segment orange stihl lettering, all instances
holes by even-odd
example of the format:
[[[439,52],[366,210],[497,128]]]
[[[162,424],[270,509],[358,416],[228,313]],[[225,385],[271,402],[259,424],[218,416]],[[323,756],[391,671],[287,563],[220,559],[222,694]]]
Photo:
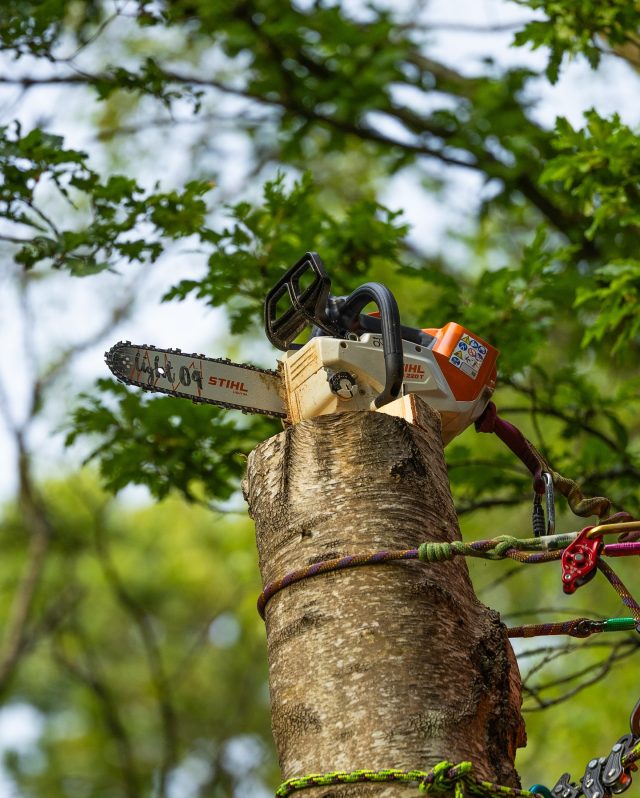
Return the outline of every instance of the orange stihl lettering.
[[[210,385],[227,389],[238,394],[247,394],[248,390],[243,382],[231,380],[214,376],[209,376],[208,382]]]

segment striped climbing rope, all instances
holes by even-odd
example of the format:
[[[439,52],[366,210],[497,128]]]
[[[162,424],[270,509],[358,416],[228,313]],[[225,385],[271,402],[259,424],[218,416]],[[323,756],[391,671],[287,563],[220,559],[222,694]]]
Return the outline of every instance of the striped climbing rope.
[[[604,562],[599,558],[597,564],[598,569],[601,571],[619,595],[625,605],[631,612],[636,621],[640,623],[640,607],[618,576],[609,565]]]
[[[463,762],[456,765],[448,761],[442,761],[428,771],[416,770],[405,771],[394,769],[372,770],[337,771],[288,779],[276,791],[276,798],[286,798],[295,791],[311,787],[341,784],[393,782],[416,785],[420,791],[425,793],[454,791],[455,798],[463,798],[466,787],[469,793],[486,798],[499,798],[504,795],[513,798],[532,798],[531,792],[509,787],[478,779],[473,772],[472,762]]]
[[[640,759],[640,739],[629,752],[623,757],[622,762],[623,767],[628,768]]]
[[[635,629],[640,632],[640,606],[633,597],[622,581],[609,565],[599,559],[596,566],[605,576],[632,614],[632,617],[614,618],[599,621],[586,618],[579,618],[564,622],[547,624],[527,625],[508,628],[508,637],[527,637],[554,635],[568,635],[579,638],[584,638],[596,633],[631,630]]]
[[[265,607],[270,598],[285,587],[320,574],[347,569],[359,566],[379,564],[402,560],[417,560],[430,563],[447,561],[457,556],[467,556],[493,560],[511,559],[525,563],[541,563],[560,559],[563,551],[580,533],[571,533],[523,539],[505,535],[494,538],[474,541],[426,542],[415,548],[403,550],[386,550],[346,556],[322,561],[291,571],[284,576],[268,583],[258,598],[257,607],[260,616],[264,619]],[[640,622],[640,608],[614,572],[599,559],[599,566],[621,597],[626,606],[630,608],[634,616]],[[601,554],[608,556],[631,556],[640,554],[640,541],[604,545]],[[640,528],[640,522],[620,524],[605,525],[594,528],[608,533]]]
[[[527,791],[479,779],[474,775],[472,762],[463,762],[456,765],[448,761],[442,761],[428,771],[416,770],[407,771],[396,769],[337,771],[291,778],[281,784],[275,794],[276,798],[286,798],[296,791],[312,787],[359,783],[384,783],[393,782],[416,786],[421,792],[454,792],[455,798],[464,798],[465,792],[483,798],[531,798],[534,793],[542,798],[547,798],[552,793],[543,785],[536,785]],[[640,757],[640,739],[622,759],[622,767],[629,770]]]
[[[264,610],[267,603],[271,597],[284,588],[292,584],[320,574],[359,566],[383,563],[400,560],[409,560],[416,559],[418,555],[418,549],[410,549],[394,551],[381,551],[357,555],[348,555],[344,557],[332,559],[315,563],[290,572],[283,577],[272,581],[265,586],[257,601],[257,608],[261,618],[265,618]]]
[[[620,617],[600,620],[595,620],[587,618],[578,618],[563,622],[524,625],[507,628],[508,636],[512,638],[520,637],[525,638],[554,635],[567,635],[579,638],[585,638],[597,633],[639,630],[639,621],[632,617]]]

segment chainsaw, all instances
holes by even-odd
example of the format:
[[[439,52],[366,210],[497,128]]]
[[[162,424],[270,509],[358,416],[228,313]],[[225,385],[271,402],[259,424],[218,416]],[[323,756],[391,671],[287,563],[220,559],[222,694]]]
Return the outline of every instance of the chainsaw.
[[[308,251],[268,292],[264,307],[265,332],[270,342],[283,353],[275,371],[218,358],[126,342],[117,343],[105,355],[106,364],[120,381],[140,388],[190,400],[279,418],[289,425],[325,414],[382,409],[399,397],[414,393],[439,412],[442,420],[442,436],[445,445],[483,414],[495,387],[498,350],[462,326],[452,321],[438,329],[420,329],[402,326],[396,300],[388,288],[376,282],[365,283],[348,296],[335,296],[330,293],[331,281],[318,254]],[[310,326],[311,336],[305,345],[294,342]],[[361,312],[372,302],[378,309],[372,314]]]

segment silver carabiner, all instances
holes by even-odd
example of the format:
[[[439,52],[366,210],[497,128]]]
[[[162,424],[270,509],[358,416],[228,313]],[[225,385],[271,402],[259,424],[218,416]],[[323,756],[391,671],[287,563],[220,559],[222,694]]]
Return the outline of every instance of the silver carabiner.
[[[532,522],[534,536],[539,537],[545,535],[553,535],[555,532],[555,507],[553,479],[551,473],[545,471],[541,474],[544,484],[544,488],[546,511],[546,523],[545,520],[545,513],[542,507],[541,494],[534,493]]]
[[[545,487],[546,511],[547,518],[546,531],[547,536],[555,534],[555,529],[556,525],[555,518],[555,504],[553,478],[550,472],[543,472],[542,475]]]

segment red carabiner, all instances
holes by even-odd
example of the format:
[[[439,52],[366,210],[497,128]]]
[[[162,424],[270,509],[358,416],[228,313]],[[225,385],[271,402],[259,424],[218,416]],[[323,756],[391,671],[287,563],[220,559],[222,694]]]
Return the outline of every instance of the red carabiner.
[[[594,527],[590,526],[583,529],[564,551],[561,558],[562,566],[562,580],[564,593],[573,594],[577,588],[585,584],[595,576],[598,556],[603,546],[603,541],[601,535],[589,539],[588,534]]]

